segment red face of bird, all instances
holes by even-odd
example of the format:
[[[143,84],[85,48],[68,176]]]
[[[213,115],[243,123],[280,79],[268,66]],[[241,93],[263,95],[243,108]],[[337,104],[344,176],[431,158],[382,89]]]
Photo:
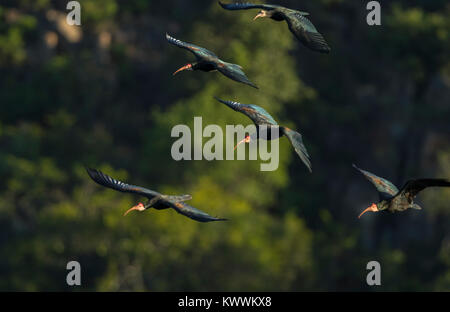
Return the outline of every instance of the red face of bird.
[[[254,18],[253,20],[255,20],[259,18],[265,17],[269,16],[267,14],[267,11],[263,10],[261,10]]]
[[[189,70],[191,71],[193,70],[192,66],[193,68],[192,63],[191,65],[190,63],[182,67],[173,73],[173,76],[177,74],[177,73],[185,70]]]
[[[234,148],[235,151],[237,147],[242,143],[249,143],[251,140],[250,136],[248,134],[244,139],[239,142]]]
[[[379,210],[376,204],[374,202],[373,204],[362,212],[358,217],[359,218],[361,218],[362,215],[369,211],[374,212],[378,212]]]
[[[146,209],[144,205],[142,204],[144,203],[139,203],[139,204],[131,208],[124,213],[124,217],[125,216],[130,212],[134,210],[141,211],[141,212],[145,210]]]

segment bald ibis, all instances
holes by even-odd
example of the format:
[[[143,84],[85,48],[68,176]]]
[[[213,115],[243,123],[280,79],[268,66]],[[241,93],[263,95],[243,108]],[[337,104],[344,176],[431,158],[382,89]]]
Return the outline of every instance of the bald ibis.
[[[321,34],[317,30],[310,20],[306,16],[310,13],[294,10],[277,5],[242,3],[234,3],[226,4],[219,1],[219,3],[224,9],[233,10],[262,9],[255,17],[254,20],[260,18],[267,17],[277,21],[286,21],[290,30],[300,42],[312,50],[323,53],[329,53],[331,49]]]
[[[249,143],[253,140],[263,139],[268,140],[276,139],[283,136],[283,135],[287,137],[293,146],[296,152],[299,156],[310,172],[312,172],[312,167],[307,150],[303,143],[302,135],[299,133],[286,127],[279,126],[270,114],[264,108],[251,104],[247,105],[232,101],[227,101],[215,98],[220,102],[226,105],[236,111],[244,114],[252,120],[258,129],[255,133],[245,136],[245,138],[236,145],[236,147],[242,143]],[[271,128],[278,128],[279,137],[271,137]],[[268,130],[264,132],[264,126]]]
[[[158,210],[171,208],[180,214],[197,221],[201,222],[224,221],[227,219],[216,218],[211,216],[206,213],[188,205],[183,202],[192,199],[192,195],[171,196],[167,195],[163,195],[157,192],[138,186],[127,184],[112,178],[98,170],[87,168],[87,172],[93,181],[105,187],[113,189],[117,191],[137,194],[146,197],[148,201],[145,205],[141,203],[131,208],[125,212],[124,216],[133,210],[142,211],[152,207]]]
[[[189,63],[179,69],[172,74],[175,75],[179,72],[186,70],[191,70],[189,71],[198,70],[208,72],[217,70],[227,77],[235,81],[243,83],[251,86],[257,89],[259,88],[247,78],[240,65],[229,63],[223,61],[216,55],[212,52],[204,48],[188,43],[182,41],[174,38],[166,34],[166,38],[168,42],[174,45],[187,50],[193,53],[196,57],[197,61],[193,63]]]
[[[410,208],[419,210],[423,209],[419,205],[414,203],[414,199],[418,193],[428,187],[450,187],[450,181],[445,179],[416,179],[407,181],[400,190],[393,184],[389,181],[359,168],[353,164],[353,167],[363,174],[376,188],[379,194],[380,200],[377,204],[374,203],[360,214],[358,218],[368,211],[375,212],[386,210],[392,212],[391,213],[404,211]]]

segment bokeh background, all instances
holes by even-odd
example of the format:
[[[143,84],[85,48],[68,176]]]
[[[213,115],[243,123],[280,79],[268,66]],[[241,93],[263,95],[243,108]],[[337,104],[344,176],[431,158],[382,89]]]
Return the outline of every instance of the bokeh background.
[[[272,2],[310,12],[312,20],[333,49],[330,55],[313,53],[296,41],[285,24],[263,19],[252,22],[257,11],[225,11],[214,1],[81,0],[82,27],[66,25],[66,0],[2,0],[0,10],[0,291],[88,290],[93,291],[443,291],[450,291],[450,189],[429,189],[419,195],[419,203],[426,209],[393,215],[388,213],[368,214],[358,221],[357,215],[378,198],[375,189],[350,165],[356,164],[399,185],[413,177],[450,177],[450,6],[447,0],[382,0],[382,26],[367,26],[367,1],[336,0],[304,1],[285,0]],[[194,116],[203,116],[203,124],[249,124],[249,120],[214,100],[213,96],[263,106],[282,124],[301,131],[313,162],[313,174],[309,174],[285,138],[281,140],[280,168],[274,172],[260,172],[259,161],[174,161],[171,157],[171,128],[178,124],[192,125]],[[122,217],[124,211],[142,199],[100,187],[88,178],[83,166],[96,167],[114,177],[166,193],[193,195],[192,205],[212,214],[232,219],[225,223],[200,224],[170,211],[149,211]],[[191,54],[166,43],[164,33],[209,48],[225,60],[242,65],[260,91],[230,80],[217,73],[187,72],[172,77],[171,73],[194,58]],[[66,285],[66,264],[75,259],[82,265],[82,286],[73,289]],[[366,284],[366,264],[375,259],[382,265],[382,286],[371,288]]]

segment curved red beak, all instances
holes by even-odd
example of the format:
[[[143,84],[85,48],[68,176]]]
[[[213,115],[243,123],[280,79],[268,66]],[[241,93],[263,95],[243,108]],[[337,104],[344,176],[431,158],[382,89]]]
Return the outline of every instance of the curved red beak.
[[[139,204],[131,208],[125,212],[123,216],[125,216],[130,212],[134,210],[140,211],[144,211],[145,210],[145,206],[141,203],[139,203]]]
[[[255,16],[253,20],[255,20],[262,17],[266,17],[266,12],[264,11],[259,12],[256,16]]]
[[[372,204],[372,205],[363,211],[358,217],[358,219],[361,218],[362,215],[369,211],[374,212],[378,212],[379,210],[376,204]]]
[[[234,148],[235,151],[240,144],[246,142],[244,143],[249,143],[250,141],[251,140],[249,135],[247,135],[244,139],[239,142]]]
[[[188,64],[180,68],[176,71],[173,74],[173,76],[177,74],[179,72],[186,70],[192,70],[192,64]]]

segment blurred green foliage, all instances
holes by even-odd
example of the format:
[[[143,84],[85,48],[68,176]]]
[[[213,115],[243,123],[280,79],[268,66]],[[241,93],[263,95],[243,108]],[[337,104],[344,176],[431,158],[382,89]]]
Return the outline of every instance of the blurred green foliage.
[[[374,188],[351,168],[351,162],[400,184],[411,177],[450,177],[450,113],[449,6],[446,1],[391,1],[382,3],[382,27],[368,27],[364,2],[338,0],[309,1],[299,8],[296,1],[286,0],[279,4],[311,12],[311,18],[333,47],[330,56],[312,53],[297,42],[284,24],[266,20],[251,21],[256,11],[223,11],[216,2],[175,0],[166,2],[113,0],[101,1],[82,0],[82,26],[65,26],[65,1],[4,1],[0,9],[0,290],[73,290],[65,284],[66,262],[76,260],[82,264],[82,289],[104,291],[129,290],[143,291],[284,290],[371,290],[366,284],[366,264],[374,259],[382,264],[382,286],[377,290],[450,290],[450,190],[427,190],[419,197],[424,211],[408,211],[399,215],[379,214],[356,220],[358,213],[377,198]],[[178,124],[193,125],[194,116],[202,116],[204,125],[249,124],[249,120],[212,99],[216,97],[260,105],[270,112],[279,123],[301,131],[312,158],[314,173],[309,175],[285,138],[281,140],[280,166],[276,172],[259,172],[259,161],[173,161],[170,155],[172,127]],[[91,166],[121,180],[171,194],[193,194],[192,205],[212,214],[229,218],[227,223],[199,224],[170,211],[149,211],[122,217],[124,211],[142,199],[100,187],[89,179],[83,166]],[[191,54],[165,43],[164,33],[209,48],[227,61],[240,64],[260,91],[230,80],[217,73],[183,73],[172,78],[171,72],[194,58]]]

